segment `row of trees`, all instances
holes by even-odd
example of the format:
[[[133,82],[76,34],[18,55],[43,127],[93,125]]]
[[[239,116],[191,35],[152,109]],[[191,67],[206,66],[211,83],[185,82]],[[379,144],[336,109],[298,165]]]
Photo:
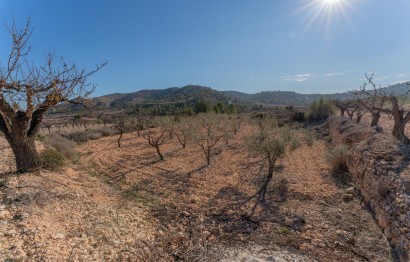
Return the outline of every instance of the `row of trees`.
[[[198,146],[204,154],[207,166],[211,164],[213,152],[217,145],[226,144],[235,136],[244,124],[250,125],[251,132],[249,136],[245,138],[245,144],[248,152],[258,157],[262,158],[262,168],[266,163],[266,175],[264,181],[257,192],[248,199],[247,201],[256,200],[248,216],[254,215],[253,214],[259,204],[265,201],[266,192],[274,174],[277,161],[282,158],[288,153],[298,148],[301,144],[300,139],[297,139],[294,131],[288,126],[280,127],[275,119],[265,115],[253,117],[247,117],[235,115],[223,115],[212,113],[208,113],[190,117],[184,117],[180,118],[170,117],[138,118],[137,123],[135,119],[120,119],[114,126],[120,133],[118,142],[118,146],[121,146],[120,140],[124,132],[129,131],[134,131],[137,126],[137,136],[145,139],[149,145],[154,147],[161,161],[165,158],[161,149],[163,145],[171,140],[176,138],[184,150],[188,144]]]
[[[155,148],[160,160],[164,159],[162,152],[161,147],[167,140],[176,138],[184,150],[189,142],[190,143],[198,145],[204,153],[208,165],[210,164],[212,151],[216,144],[223,139],[227,145],[232,137],[237,133],[241,126],[243,118],[237,115],[219,115],[212,113],[208,113],[190,117],[177,117],[173,116],[155,117],[141,117],[127,118],[121,117],[114,120],[113,127],[119,132],[118,147],[121,147],[121,140],[125,132],[136,131],[138,136],[145,138],[149,145]]]
[[[358,123],[362,120],[363,115],[367,113],[371,115],[371,126],[375,127],[379,125],[379,120],[383,112],[392,118],[394,122],[392,131],[392,135],[400,141],[406,144],[410,144],[410,140],[405,133],[405,128],[410,119],[410,111],[407,110],[405,104],[410,88],[404,96],[398,96],[391,94],[386,94],[385,90],[380,86],[376,86],[373,80],[373,75],[366,75],[366,82],[361,86],[359,90],[353,91],[356,97],[355,99],[340,101],[342,100],[332,100],[332,103],[339,109],[342,116],[346,113],[351,120],[356,116],[356,122]],[[410,82],[406,84],[410,87]]]

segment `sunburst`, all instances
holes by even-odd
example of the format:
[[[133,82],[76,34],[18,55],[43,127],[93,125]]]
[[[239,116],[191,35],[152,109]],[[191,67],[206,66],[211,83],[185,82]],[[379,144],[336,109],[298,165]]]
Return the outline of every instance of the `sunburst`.
[[[352,12],[352,8],[351,3],[354,0],[310,0],[296,11],[296,14],[307,13],[309,18],[304,30],[305,34],[314,23],[320,23],[325,26],[326,30],[328,30],[336,20],[340,20],[342,17],[345,22],[350,23],[348,13]]]

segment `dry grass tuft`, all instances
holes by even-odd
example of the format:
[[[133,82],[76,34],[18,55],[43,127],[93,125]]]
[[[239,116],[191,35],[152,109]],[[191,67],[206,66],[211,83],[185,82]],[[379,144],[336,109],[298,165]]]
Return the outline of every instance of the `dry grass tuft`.
[[[77,162],[79,159],[79,153],[76,151],[75,146],[76,148],[76,143],[58,134],[53,134],[46,136],[45,141],[44,141],[47,146],[52,148],[59,152],[61,154],[67,159],[73,162]]]

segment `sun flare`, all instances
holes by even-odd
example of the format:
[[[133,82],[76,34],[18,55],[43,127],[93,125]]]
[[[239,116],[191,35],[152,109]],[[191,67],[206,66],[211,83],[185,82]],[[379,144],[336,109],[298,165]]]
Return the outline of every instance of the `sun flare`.
[[[328,5],[334,5],[339,4],[343,1],[339,0],[322,0],[323,4]]]
[[[352,0],[311,0],[307,2],[296,11],[297,14],[304,13],[308,20],[305,27],[303,34],[307,32],[311,26],[315,24],[319,24],[323,25],[328,32],[335,25],[340,24],[341,20],[350,24],[349,18],[349,14],[353,11],[352,4]]]

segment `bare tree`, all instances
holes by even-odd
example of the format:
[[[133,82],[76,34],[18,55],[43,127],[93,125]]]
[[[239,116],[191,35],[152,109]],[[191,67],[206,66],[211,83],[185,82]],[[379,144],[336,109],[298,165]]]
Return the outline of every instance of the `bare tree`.
[[[348,105],[342,101],[338,100],[331,100],[330,102],[339,109],[341,113],[340,114],[341,116],[345,116],[344,115],[347,109]]]
[[[119,132],[119,138],[117,139],[117,143],[118,147],[121,147],[121,140],[123,136],[124,132],[126,132],[127,126],[124,118],[123,117],[117,118],[119,119],[114,120],[113,128]]]
[[[394,121],[394,127],[393,125],[392,135],[400,141],[406,144],[410,144],[410,140],[405,134],[405,128],[406,124],[410,121],[410,112],[406,112],[403,105],[407,98],[408,94],[410,91],[409,89],[406,94],[401,103],[399,101],[397,97],[393,95],[386,96],[387,101],[391,104],[384,108],[376,108],[376,110],[379,110],[392,116]],[[406,84],[410,87],[410,82]]]
[[[340,110],[340,115],[343,116],[345,115],[345,111],[350,119],[354,119],[353,118],[354,113],[358,110],[358,106],[356,101],[354,100],[331,100],[330,102]]]
[[[160,158],[160,161],[164,159],[163,155],[161,152],[160,147],[165,141],[165,134],[168,130],[162,126],[159,118],[157,118],[152,121],[154,122],[146,125],[149,126],[155,125],[157,127],[155,128],[149,128],[142,133],[143,138],[145,138],[149,144],[151,146],[155,148],[157,153]]]
[[[367,81],[360,87],[359,91],[355,91],[354,94],[358,97],[357,99],[358,103],[368,111],[372,116],[371,126],[377,126],[381,115],[382,109],[386,101],[387,96],[386,95],[381,87],[377,88],[375,83],[373,81],[373,73],[369,77],[366,73],[365,76]],[[372,90],[367,90],[366,87],[368,83],[372,86]]]
[[[187,143],[192,136],[192,121],[191,117],[184,117],[177,121],[175,125],[174,133],[182,147],[183,148],[185,149]]]
[[[359,103],[358,108],[356,112],[356,123],[360,123],[360,122],[362,118],[366,113],[367,112]]]
[[[33,63],[28,62],[27,58],[31,49],[28,42],[32,34],[29,18],[23,30],[18,29],[14,20],[11,25],[7,27],[12,39],[12,46],[7,58],[1,60],[0,69],[0,129],[4,134],[13,151],[16,161],[17,170],[22,171],[36,170],[41,167],[41,162],[35,146],[35,139],[46,111],[50,108],[62,102],[83,103],[87,97],[93,90],[95,86],[87,82],[87,78],[102,68],[106,63],[97,65],[95,69],[89,72],[79,68],[75,65],[68,66],[62,58],[58,60],[53,53],[49,53],[44,64],[36,67]]]
[[[204,153],[207,161],[207,165],[210,165],[210,162],[212,150],[224,135],[224,132],[222,132],[222,123],[217,115],[211,114],[200,114],[196,120],[198,122],[193,125],[194,130],[193,131],[193,140],[196,144],[200,146]]]
[[[349,119],[351,119],[352,120],[355,113],[359,110],[359,106],[357,102],[353,100],[348,100],[343,103],[346,105],[346,112],[348,115]]]

